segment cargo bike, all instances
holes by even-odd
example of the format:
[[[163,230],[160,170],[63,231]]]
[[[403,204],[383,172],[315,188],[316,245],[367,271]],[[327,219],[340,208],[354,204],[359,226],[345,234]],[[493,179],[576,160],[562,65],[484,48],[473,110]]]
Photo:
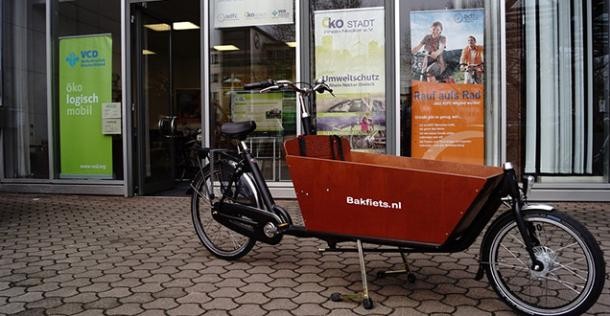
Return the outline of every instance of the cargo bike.
[[[579,222],[547,205],[527,203],[527,193],[531,185],[531,177],[520,186],[511,163],[498,167],[473,165],[350,151],[349,140],[340,137],[312,135],[309,105],[313,94],[333,91],[324,83],[317,81],[315,85],[297,84],[287,81],[270,81],[245,85],[263,92],[277,90],[295,91],[300,109],[304,135],[285,142],[285,154],[305,225],[296,225],[287,211],[276,204],[258,166],[245,141],[256,128],[254,121],[222,124],[221,133],[237,143],[237,150],[202,148],[199,153],[203,163],[191,186],[192,196],[192,218],[196,232],[202,243],[213,255],[228,260],[235,260],[247,254],[257,241],[273,245],[279,243],[284,235],[319,238],[327,243],[326,252],[358,252],[363,292],[350,295],[331,294],[333,301],[345,299],[361,300],[366,310],[374,307],[368,292],[364,252],[393,252],[401,255],[409,281],[414,281],[414,276],[409,270],[405,257],[409,253],[451,253],[467,250],[488,225],[481,242],[477,280],[485,274],[494,290],[516,312],[533,315],[572,315],[585,312],[597,301],[605,282],[605,264],[602,251],[591,233]],[[503,214],[493,217],[502,204],[511,208]],[[397,272],[380,272],[378,276]]]

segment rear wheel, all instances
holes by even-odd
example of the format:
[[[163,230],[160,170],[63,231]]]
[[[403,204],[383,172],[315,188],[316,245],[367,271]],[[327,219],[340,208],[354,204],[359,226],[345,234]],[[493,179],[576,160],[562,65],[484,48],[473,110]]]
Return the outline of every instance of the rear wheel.
[[[256,207],[259,207],[257,190],[251,176],[247,173],[242,173],[236,183],[230,183],[237,169],[237,162],[228,158],[214,159],[214,165],[211,169],[209,163],[194,182],[191,205],[192,218],[195,230],[201,242],[213,255],[226,260],[235,260],[247,254],[253,247],[255,243],[254,239],[240,234],[222,225],[213,218],[210,197],[220,198],[224,194],[228,196],[229,201]]]
[[[524,220],[533,238],[535,256],[544,266],[542,272],[531,269],[531,262],[512,212],[505,213],[492,224],[485,236],[482,246],[482,261],[488,264],[486,271],[489,280],[494,289],[506,303],[519,312],[534,315],[573,315],[583,313],[595,303],[603,288],[605,273],[605,265],[601,249],[589,231],[574,219],[562,213],[534,210],[524,212]]]

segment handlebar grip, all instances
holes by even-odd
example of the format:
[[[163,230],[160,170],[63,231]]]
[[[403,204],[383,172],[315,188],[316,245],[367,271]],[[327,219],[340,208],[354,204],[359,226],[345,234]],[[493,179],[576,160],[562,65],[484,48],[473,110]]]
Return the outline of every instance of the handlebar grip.
[[[274,85],[274,81],[270,79],[268,80],[259,82],[249,83],[245,84],[244,87],[245,90],[258,90],[266,88]]]

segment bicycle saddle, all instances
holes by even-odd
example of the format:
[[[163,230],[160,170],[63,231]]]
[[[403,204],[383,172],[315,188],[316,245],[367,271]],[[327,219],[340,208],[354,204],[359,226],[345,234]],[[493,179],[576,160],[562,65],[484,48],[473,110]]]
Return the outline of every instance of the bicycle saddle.
[[[221,129],[221,133],[225,136],[232,138],[235,138],[239,140],[244,140],[251,133],[256,129],[256,123],[253,121],[244,121],[240,122],[230,122],[222,124]]]

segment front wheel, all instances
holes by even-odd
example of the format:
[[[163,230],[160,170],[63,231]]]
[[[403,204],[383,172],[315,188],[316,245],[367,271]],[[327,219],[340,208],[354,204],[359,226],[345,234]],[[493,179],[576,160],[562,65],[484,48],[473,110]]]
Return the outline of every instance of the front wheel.
[[[513,215],[510,211],[502,215],[490,226],[482,242],[482,263],[487,264],[486,273],[492,287],[507,304],[519,312],[531,315],[577,315],[585,312],[595,303],[602,291],[605,279],[605,265],[602,251],[592,235],[584,226],[565,214],[538,210],[529,210],[522,214],[533,240],[535,257],[544,265],[542,272],[533,270],[530,258]]]
[[[255,207],[259,207],[258,192],[251,176],[247,173],[235,176],[237,162],[231,159],[215,159],[213,169],[208,164],[193,182],[193,189],[191,201],[191,208],[192,218],[195,230],[202,244],[215,256],[226,260],[235,260],[247,254],[253,247],[255,243],[254,239],[240,234],[222,225],[213,218],[210,197],[214,196],[219,199],[224,194],[229,202],[244,204]]]

